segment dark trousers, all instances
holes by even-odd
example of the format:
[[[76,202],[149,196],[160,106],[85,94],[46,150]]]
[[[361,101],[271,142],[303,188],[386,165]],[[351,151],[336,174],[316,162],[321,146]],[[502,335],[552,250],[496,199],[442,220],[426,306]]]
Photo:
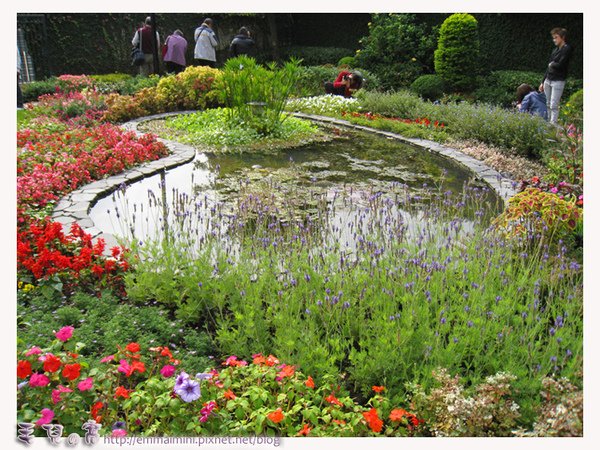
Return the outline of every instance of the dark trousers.
[[[182,72],[185,68],[185,66],[169,61],[165,61],[165,65],[167,72],[176,74]]]
[[[324,83],[325,91],[328,94],[339,95],[344,96],[345,94],[345,88],[344,86],[338,87],[336,88],[332,82],[326,82]]]
[[[20,77],[18,73],[17,74],[17,106],[18,108],[22,108],[23,106],[23,97],[22,92],[20,86]]]
[[[199,66],[207,66],[213,68],[217,67],[216,66],[216,62],[203,59],[196,59],[198,67]]]

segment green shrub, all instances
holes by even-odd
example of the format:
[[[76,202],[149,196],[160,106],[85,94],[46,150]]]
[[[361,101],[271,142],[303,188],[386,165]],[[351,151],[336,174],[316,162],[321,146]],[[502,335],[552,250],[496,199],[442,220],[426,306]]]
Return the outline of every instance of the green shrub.
[[[584,98],[583,89],[580,89],[572,94],[560,109],[560,116],[563,121],[568,124],[573,124],[578,130],[583,130],[583,106]]]
[[[459,13],[449,16],[443,23],[440,30],[438,45],[434,55],[435,71],[453,90],[471,92],[475,87],[476,74],[478,69],[479,49],[478,24],[476,20],[472,15]]]
[[[351,49],[335,47],[299,46],[289,46],[280,49],[280,55],[282,60],[289,60],[290,58],[301,59],[301,64],[305,66],[313,66],[327,64],[334,64],[342,58],[351,55],[355,52]]]
[[[346,56],[342,58],[337,62],[338,67],[346,66],[351,68],[355,66],[356,64],[356,58],[352,56]]]
[[[26,83],[21,84],[21,88],[24,102],[28,102],[37,101],[38,97],[42,95],[55,93],[58,83],[57,77],[53,77],[45,80]]]
[[[494,222],[494,226],[508,237],[518,239],[529,245],[536,244],[554,244],[565,238],[577,229],[578,223],[583,221],[583,210],[577,207],[575,203],[564,200],[557,195],[534,187],[530,187],[511,198],[506,209]]]
[[[442,78],[437,75],[427,74],[429,75],[422,75],[413,82],[411,86],[411,90],[427,100],[436,100],[442,97],[445,88],[445,84]]]
[[[435,29],[431,29],[428,25],[418,22],[415,14],[373,14],[372,20],[369,24],[369,35],[360,39],[361,47],[357,52],[355,57],[357,66],[368,67],[370,71],[376,74],[385,89],[390,89],[409,86],[417,77],[425,72],[431,72],[433,68],[433,52],[435,48]]]

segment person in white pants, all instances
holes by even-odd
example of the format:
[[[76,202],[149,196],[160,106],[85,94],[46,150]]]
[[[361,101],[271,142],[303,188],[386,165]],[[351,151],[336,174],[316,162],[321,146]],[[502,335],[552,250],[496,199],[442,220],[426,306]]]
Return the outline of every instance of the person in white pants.
[[[539,87],[539,91],[545,93],[547,101],[547,106],[549,113],[549,121],[555,125],[558,119],[560,99],[564,90],[568,70],[568,66],[572,55],[572,47],[566,43],[567,30],[563,28],[555,28],[550,31],[554,43],[556,47],[551,54],[549,63],[543,80]]]

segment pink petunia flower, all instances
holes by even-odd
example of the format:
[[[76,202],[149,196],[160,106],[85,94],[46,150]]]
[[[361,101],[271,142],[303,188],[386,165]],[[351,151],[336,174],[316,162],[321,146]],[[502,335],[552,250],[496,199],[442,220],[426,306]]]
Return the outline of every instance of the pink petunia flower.
[[[43,387],[47,386],[50,382],[50,380],[46,375],[37,373],[33,373],[35,374],[32,374],[29,383],[29,385],[33,387]]]
[[[123,437],[127,435],[127,431],[124,429],[116,429],[112,431],[112,437]]]
[[[38,426],[44,425],[50,423],[54,417],[55,413],[51,410],[47,408],[43,408],[41,412],[42,416],[35,424]]]
[[[53,403],[55,404],[62,400],[61,395],[62,393],[66,393],[73,392],[73,390],[64,386],[60,385],[57,388],[52,391],[51,396]]]
[[[122,359],[120,360],[120,364],[117,370],[127,375],[132,373],[131,367],[127,361],[128,360]]]
[[[63,342],[65,342],[72,337],[74,329],[74,327],[70,326],[66,326],[62,328],[55,334],[56,338]]]
[[[93,379],[90,377],[89,377],[84,380],[80,382],[79,382],[77,386],[80,391],[84,391],[92,389],[93,385]]]
[[[174,366],[170,365],[165,365],[160,371],[161,375],[166,378],[172,377],[174,374],[176,370]]]

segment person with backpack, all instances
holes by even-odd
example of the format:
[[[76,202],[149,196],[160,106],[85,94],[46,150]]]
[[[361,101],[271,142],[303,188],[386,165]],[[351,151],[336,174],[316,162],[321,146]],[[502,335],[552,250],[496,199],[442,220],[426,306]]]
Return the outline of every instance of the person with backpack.
[[[147,76],[154,71],[154,40],[152,34],[151,17],[148,16],[145,20],[144,26],[136,30],[136,32],[132,40],[132,44],[135,48],[139,46],[144,55],[144,62],[139,67],[139,73],[144,76]],[[160,48],[160,42],[159,33],[156,31],[156,45]]]
[[[198,65],[204,66],[215,67],[216,65],[216,48],[218,45],[218,40],[214,31],[213,30],[213,22],[211,18],[206,18],[200,27],[195,30],[194,36],[195,42],[194,58],[198,61]]]

